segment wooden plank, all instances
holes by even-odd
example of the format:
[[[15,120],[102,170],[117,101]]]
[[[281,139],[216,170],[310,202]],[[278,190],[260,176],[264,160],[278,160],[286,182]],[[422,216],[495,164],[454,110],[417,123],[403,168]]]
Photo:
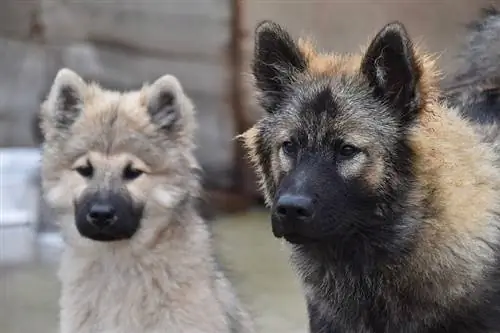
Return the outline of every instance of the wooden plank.
[[[25,0],[21,1],[17,0],[2,0],[0,3],[0,35],[21,39],[26,39],[36,37],[35,35],[40,32],[40,28],[38,20],[39,6],[40,0]]]
[[[337,52],[358,52],[361,45],[365,45],[383,26],[393,20],[399,20],[403,23],[414,40],[423,42],[426,49],[440,55],[438,62],[444,72],[453,71],[452,56],[465,37],[465,24],[477,18],[480,8],[493,2],[489,0],[451,0],[429,1],[402,0],[396,1],[373,0],[357,1],[290,1],[286,3],[286,10],[283,10],[284,1],[262,0],[247,0],[247,30],[252,40],[255,26],[261,20],[271,18],[286,27],[294,37],[304,34],[312,35],[322,49]]]
[[[62,51],[62,65],[73,69],[83,76],[120,87],[131,88],[139,86],[142,82],[155,80],[160,76],[167,73],[177,76],[188,92],[209,95],[216,95],[226,90],[226,83],[228,79],[228,73],[227,66],[223,63],[207,63],[200,61],[185,61],[181,59],[172,59],[153,57],[144,54],[128,52],[128,54],[112,48],[98,47],[89,43],[80,43],[64,47]]]
[[[233,185],[232,171],[235,167],[234,162],[234,139],[236,132],[234,120],[231,116],[230,102],[226,100],[223,95],[212,95],[212,96],[196,94],[191,94],[190,96],[196,105],[198,126],[196,137],[196,145],[197,143],[196,155],[200,162],[206,174],[210,175],[210,187],[228,188]]]
[[[0,147],[17,146],[32,146],[34,138],[30,124],[34,113],[38,111],[41,97],[45,93],[44,87],[47,83],[48,70],[54,67],[54,56],[42,45],[33,43],[0,39],[0,77],[4,78],[0,83]]]
[[[63,0],[42,0],[42,13],[47,41],[60,42],[91,40],[102,40],[116,43],[139,49],[155,50],[159,52],[177,53],[182,55],[215,56],[220,56],[224,54],[229,40],[229,11],[224,1],[218,0],[189,1],[184,2],[176,1],[121,1],[114,0],[102,1],[98,0],[67,2]]]

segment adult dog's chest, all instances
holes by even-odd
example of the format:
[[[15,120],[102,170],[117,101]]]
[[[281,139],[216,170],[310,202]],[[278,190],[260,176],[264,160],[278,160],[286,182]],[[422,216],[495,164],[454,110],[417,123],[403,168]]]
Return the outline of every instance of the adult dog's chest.
[[[351,280],[331,274],[322,276],[319,280],[308,279],[305,284],[306,295],[312,333],[349,332],[358,333],[421,332],[422,322],[418,319],[409,321],[408,314],[401,310],[408,305],[403,305],[398,295],[394,295],[395,291],[384,287],[381,282],[374,280]],[[416,315],[423,312],[415,310]]]

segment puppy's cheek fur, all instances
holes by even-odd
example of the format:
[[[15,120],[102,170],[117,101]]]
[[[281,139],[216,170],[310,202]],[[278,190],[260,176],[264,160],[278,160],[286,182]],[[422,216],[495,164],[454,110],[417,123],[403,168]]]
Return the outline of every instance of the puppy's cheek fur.
[[[185,190],[180,187],[174,186],[165,185],[163,186],[159,186],[154,188],[151,196],[152,202],[160,207],[168,208],[172,208],[176,206],[179,202],[184,194]]]
[[[131,195],[133,201],[136,202],[146,202],[149,195],[149,194],[150,193],[146,192],[146,189],[150,191],[153,187],[153,182],[152,182],[148,179],[137,179],[127,184],[126,187],[127,192]],[[143,177],[147,177],[145,174],[144,176],[140,176]]]
[[[63,171],[61,176],[58,180],[52,181],[48,181],[45,186],[47,190],[44,197],[48,204],[57,209],[64,209],[73,206],[74,201],[78,199],[82,194],[87,186],[85,180],[78,175],[73,174],[75,171]],[[71,193],[68,193],[68,189],[70,189]]]
[[[144,179],[139,179],[127,185],[127,190],[132,196],[132,201],[145,203],[146,209],[149,212],[147,217],[152,217],[157,209],[161,209],[163,207],[173,207],[177,202],[177,196],[170,186],[164,182],[160,185],[158,181],[155,182],[154,176],[144,175]]]

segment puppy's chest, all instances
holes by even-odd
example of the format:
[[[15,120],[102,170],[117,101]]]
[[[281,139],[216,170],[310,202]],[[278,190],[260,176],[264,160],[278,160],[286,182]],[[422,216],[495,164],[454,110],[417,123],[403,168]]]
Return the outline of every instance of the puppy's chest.
[[[62,312],[62,324],[72,328],[61,332],[112,333],[153,332],[184,332],[183,327],[190,327],[193,333],[197,332],[198,319],[204,321],[205,325],[220,325],[221,320],[213,291],[209,286],[209,281],[185,280],[174,280],[169,276],[161,274],[143,274],[119,273],[109,274],[101,271],[97,273],[91,271],[86,276],[82,275],[70,282],[63,283],[63,292],[61,300]],[[205,314],[211,318],[204,318]]]
[[[79,317],[83,325],[88,324],[95,328],[97,332],[107,331],[114,332],[129,332],[133,328],[142,329],[146,326],[152,329],[159,324],[172,316],[171,312],[175,299],[173,291],[164,281],[160,282],[145,278],[128,279],[118,274],[114,276],[101,277],[91,276],[85,282],[67,290],[68,296],[68,308],[79,309],[73,316]]]

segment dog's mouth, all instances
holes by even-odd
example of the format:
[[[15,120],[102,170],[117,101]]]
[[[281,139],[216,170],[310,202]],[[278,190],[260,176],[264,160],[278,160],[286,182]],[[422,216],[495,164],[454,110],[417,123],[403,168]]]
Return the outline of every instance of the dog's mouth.
[[[306,244],[315,243],[319,241],[320,240],[311,237],[305,236],[301,234],[295,233],[287,233],[289,234],[284,234],[282,237],[288,242],[292,244]]]
[[[77,229],[81,236],[88,239],[99,242],[111,242],[131,239],[139,229],[141,221],[143,217],[143,206],[134,204],[130,199],[120,194],[108,193],[103,194],[99,192],[90,194],[79,201],[75,201],[75,221]]]
[[[118,233],[114,232],[112,233],[110,232],[108,233],[104,231],[96,231],[98,232],[93,232],[81,233],[82,236],[92,240],[94,241],[103,242],[109,242],[125,240],[132,238],[133,234]]]
[[[320,239],[313,237],[310,235],[305,235],[300,230],[293,222],[289,221],[284,222],[283,220],[273,219],[272,224],[272,231],[274,236],[279,239],[284,238],[288,242],[292,244],[305,244],[318,242]]]
[[[83,214],[77,215],[76,216],[76,228],[81,236],[88,239],[99,242],[111,242],[131,239],[135,235],[139,228],[140,220],[131,218],[123,219],[117,218],[115,222],[105,226],[100,226],[90,222],[86,218]]]

